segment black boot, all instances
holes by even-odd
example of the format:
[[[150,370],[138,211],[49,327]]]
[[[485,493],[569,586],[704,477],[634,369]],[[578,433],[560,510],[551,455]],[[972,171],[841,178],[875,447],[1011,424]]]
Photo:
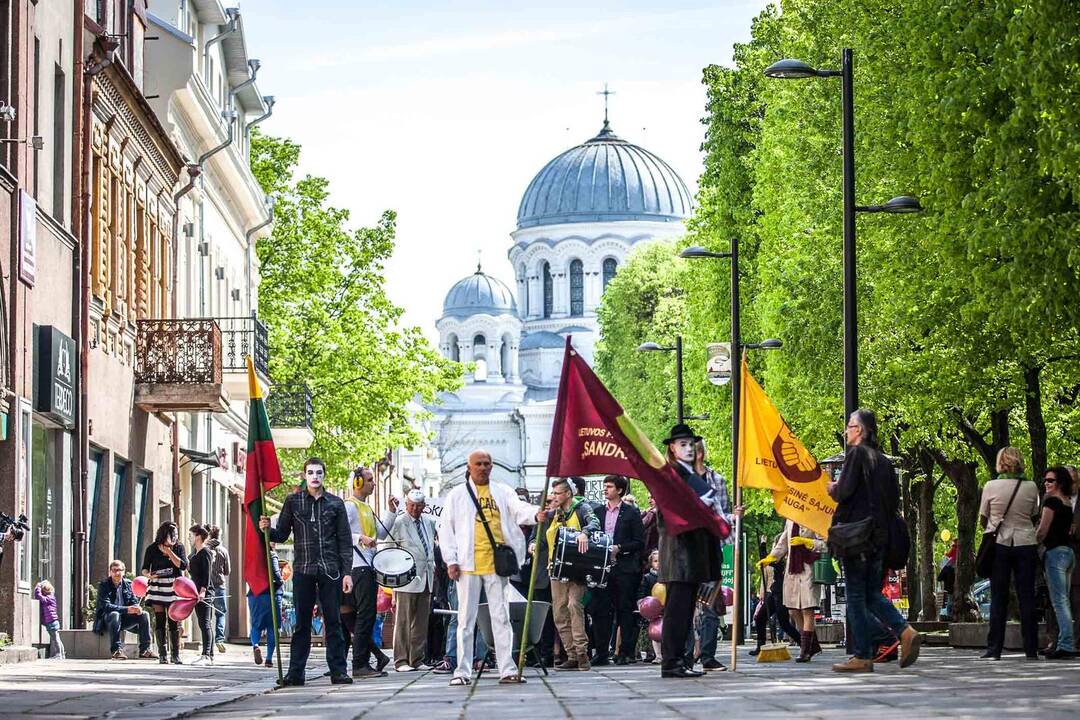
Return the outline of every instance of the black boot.
[[[809,662],[812,656],[812,645],[814,634],[803,630],[800,634],[800,654],[796,659],[796,663],[802,663]]]
[[[815,630],[810,633],[811,637],[811,642],[810,653],[811,657],[822,652],[822,648],[821,646]]]
[[[170,649],[170,662],[173,664],[182,664],[180,653],[180,629],[178,623],[168,620],[168,630]]]
[[[168,658],[166,640],[166,624],[167,620],[165,614],[161,613],[154,616],[154,631],[156,643],[158,650],[158,656],[160,664],[168,664]]]

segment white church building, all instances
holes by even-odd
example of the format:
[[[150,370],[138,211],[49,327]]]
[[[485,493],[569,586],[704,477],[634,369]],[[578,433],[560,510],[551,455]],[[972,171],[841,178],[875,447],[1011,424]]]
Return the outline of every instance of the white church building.
[[[444,488],[463,480],[468,453],[477,448],[489,449],[494,459],[493,479],[537,493],[542,489],[566,336],[573,335],[573,344],[591,364],[598,333],[596,312],[605,288],[637,244],[681,236],[692,209],[692,198],[678,174],[658,156],[613,134],[606,118],[598,135],[556,156],[539,171],[524,191],[508,256],[517,281],[513,290],[478,267],[475,273],[456,282],[447,293],[441,318],[436,322],[441,353],[449,359],[476,364],[459,391],[442,394],[439,404],[430,407]]]

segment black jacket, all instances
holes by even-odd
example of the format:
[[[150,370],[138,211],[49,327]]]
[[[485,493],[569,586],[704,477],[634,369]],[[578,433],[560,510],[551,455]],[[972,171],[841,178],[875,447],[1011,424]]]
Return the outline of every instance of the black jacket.
[[[139,602],[133,593],[130,580],[124,578],[118,586],[114,585],[110,578],[106,578],[98,583],[93,632],[97,634],[102,634],[106,631],[105,616],[111,612],[117,612],[122,615],[127,613],[127,607],[138,606]]]
[[[658,513],[659,538],[660,582],[704,583],[719,580],[721,575],[722,553],[719,541],[708,530],[701,528],[673,536],[667,535],[662,511]],[[705,481],[678,462],[673,465],[681,477],[693,488]]]
[[[206,590],[205,597],[210,598],[214,596],[214,588],[211,581],[212,568],[214,557],[214,550],[205,544],[202,549],[194,553],[189,560],[189,575],[197,590]]]
[[[149,571],[152,576],[159,577],[179,577],[188,567],[188,560],[184,546],[178,543],[172,546],[172,551],[181,561],[179,566],[174,565],[171,559],[162,552],[157,544],[151,544],[146,549],[141,567],[141,571]]]
[[[339,577],[350,572],[352,565],[352,537],[344,503],[341,498],[325,492],[317,499],[313,499],[305,488],[287,496],[279,515],[276,527],[270,528],[269,534],[271,542],[280,543],[287,541],[290,535],[294,536],[294,572],[307,575],[322,574]]]
[[[627,503],[622,503],[619,508],[618,515],[611,541],[620,548],[616,560],[615,573],[640,573],[641,563],[641,553],[645,545],[644,537],[645,533],[640,511]],[[605,530],[608,509],[606,503],[595,510],[600,530]]]
[[[833,524],[855,522],[873,515],[877,529],[876,538],[880,545],[884,541],[890,519],[896,515],[899,503],[899,486],[892,463],[883,453],[864,445],[857,445],[849,449],[845,457],[840,477],[833,496],[838,504],[833,517]]]

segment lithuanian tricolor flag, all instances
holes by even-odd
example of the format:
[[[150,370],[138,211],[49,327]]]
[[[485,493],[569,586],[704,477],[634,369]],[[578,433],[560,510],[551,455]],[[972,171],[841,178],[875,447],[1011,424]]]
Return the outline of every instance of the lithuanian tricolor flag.
[[[264,400],[255,372],[252,359],[249,355],[247,362],[250,395],[244,504],[248,518],[245,529],[244,556],[244,578],[254,596],[269,590],[270,582],[268,571],[268,554],[263,534],[258,527],[259,518],[264,514],[264,493],[272,489],[282,482],[280,467],[277,457]]]

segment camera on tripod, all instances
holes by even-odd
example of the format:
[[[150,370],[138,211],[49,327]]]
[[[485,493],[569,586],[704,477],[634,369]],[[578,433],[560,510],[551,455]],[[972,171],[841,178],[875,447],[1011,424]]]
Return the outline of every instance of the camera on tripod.
[[[0,512],[0,537],[6,535],[10,529],[13,541],[20,541],[24,538],[25,532],[30,530],[27,518],[25,514],[20,514],[16,519],[3,512]]]

